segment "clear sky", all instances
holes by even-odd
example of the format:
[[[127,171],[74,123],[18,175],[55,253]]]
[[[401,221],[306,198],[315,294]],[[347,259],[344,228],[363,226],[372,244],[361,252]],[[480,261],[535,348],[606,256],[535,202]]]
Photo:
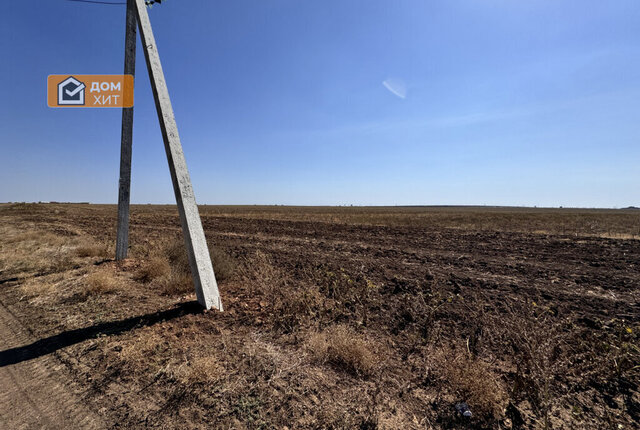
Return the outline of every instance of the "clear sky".
[[[170,0],[149,10],[198,203],[215,204],[352,204],[357,205],[456,204],[609,207],[640,206],[640,3],[636,0],[597,1],[431,0]],[[117,109],[51,109],[46,106],[46,79],[49,74],[122,74],[125,6],[103,6],[55,0],[4,2],[0,19],[0,147],[0,201],[117,201],[121,111]],[[175,203],[142,49],[138,41],[132,184],[133,203]]]

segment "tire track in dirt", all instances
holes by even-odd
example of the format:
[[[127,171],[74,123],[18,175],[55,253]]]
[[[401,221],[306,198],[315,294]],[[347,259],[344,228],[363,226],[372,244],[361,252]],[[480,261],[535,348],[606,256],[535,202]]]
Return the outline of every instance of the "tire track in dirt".
[[[69,388],[69,376],[55,356],[49,355],[0,367],[0,424],[3,429],[101,429],[105,427],[98,415],[88,409],[82,402]],[[34,341],[33,337],[5,305],[0,302],[0,347],[3,351],[28,345]]]

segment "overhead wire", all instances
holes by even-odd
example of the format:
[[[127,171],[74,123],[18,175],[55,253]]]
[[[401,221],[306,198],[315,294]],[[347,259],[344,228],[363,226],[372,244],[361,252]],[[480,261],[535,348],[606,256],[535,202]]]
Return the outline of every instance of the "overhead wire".
[[[112,2],[96,0],[67,0],[65,1],[75,2],[88,3],[92,4],[113,5],[125,5],[128,3],[126,2]],[[158,4],[162,3],[162,0],[145,0],[145,4],[150,7],[154,4]]]
[[[128,3],[124,2],[111,2],[95,0],[67,0],[65,1],[73,2],[90,3],[94,4],[113,5],[125,5]]]

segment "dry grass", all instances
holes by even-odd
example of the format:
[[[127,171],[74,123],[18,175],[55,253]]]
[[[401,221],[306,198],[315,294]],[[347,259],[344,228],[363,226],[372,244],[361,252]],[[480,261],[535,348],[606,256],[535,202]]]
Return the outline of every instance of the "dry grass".
[[[90,274],[86,277],[86,284],[87,286],[86,291],[91,294],[103,294],[115,292],[119,290],[123,287],[123,282],[118,278],[116,274],[111,272],[106,269],[99,270]]]
[[[331,365],[335,368],[357,376],[368,376],[372,375],[379,365],[378,357],[373,353],[373,344],[347,326],[343,325],[336,325],[322,332],[312,334],[308,340],[306,347],[314,362],[323,364],[326,363]]]
[[[21,231],[12,226],[5,226],[2,230],[2,240],[0,244],[0,270],[7,274],[18,276],[25,274],[43,274],[61,272],[77,266],[73,257],[72,253],[74,243],[73,238],[62,237],[49,232],[37,230]]]
[[[44,299],[48,298],[52,293],[56,291],[56,284],[52,282],[43,282],[39,279],[30,279],[20,285],[20,289],[22,293],[29,297]]]
[[[499,420],[503,418],[508,398],[504,383],[492,370],[489,364],[473,356],[466,351],[450,348],[442,348],[428,358],[428,367],[427,372],[433,372],[436,379],[440,381],[442,390],[453,395],[456,401],[468,403],[475,416],[487,421]]]
[[[135,279],[140,282],[147,283],[162,277],[170,275],[171,271],[171,267],[168,260],[159,255],[154,255],[145,260],[135,274]]]
[[[88,239],[84,239],[76,246],[75,251],[76,255],[81,258],[90,257],[98,257],[107,258],[111,256],[111,247],[105,243],[98,243]]]
[[[218,282],[223,282],[234,278],[238,271],[238,264],[232,257],[223,250],[214,246],[212,249],[210,246],[210,254],[215,273],[216,278]]]
[[[219,381],[225,377],[226,370],[219,358],[211,355],[197,356],[182,363],[171,369],[171,375],[185,385],[200,383],[211,383]]]
[[[166,257],[174,270],[184,273],[190,273],[190,267],[187,252],[184,243],[181,238],[176,238],[163,243],[161,244],[160,253]]]
[[[276,328],[287,332],[291,332],[302,327],[312,324],[316,326],[322,322],[325,311],[326,300],[315,285],[300,285],[293,281],[288,274],[277,268],[265,253],[257,252],[243,270],[243,283],[249,286],[250,295],[258,296],[268,305],[270,321]]]
[[[506,353],[512,355],[515,368],[512,397],[527,399],[540,418],[545,428],[549,428],[554,379],[559,375],[563,375],[568,373],[575,355],[581,348],[581,342],[571,342],[570,335],[570,325],[566,325],[566,321],[557,321],[550,309],[533,301],[521,302],[512,301],[504,304],[506,312],[498,316],[485,316],[486,330],[494,335],[492,349],[496,350],[506,345]],[[606,363],[600,362],[599,358],[592,356],[587,360],[598,366],[598,373],[605,371]],[[583,359],[577,359],[577,363],[583,362]],[[573,347],[569,347],[569,343],[574,343]]]
[[[137,331],[124,340],[116,343],[112,348],[117,351],[123,366],[135,375],[153,374],[174,380],[191,387],[195,384],[216,384],[216,390],[228,392],[230,396],[242,396],[248,385],[256,384],[281,378],[284,373],[292,370],[299,362],[296,358],[285,354],[272,344],[262,340],[259,336],[249,335],[241,339],[228,336],[223,339],[217,339],[225,345],[224,349],[215,348],[214,344],[198,342],[202,337],[198,326],[187,325],[178,329],[168,329],[162,326],[146,327]]]
[[[293,275],[277,267],[277,262],[272,261],[272,257],[263,252],[258,251],[246,263],[242,272],[243,283],[248,286],[251,295],[260,297],[262,303],[266,303],[269,311],[269,318],[274,327],[287,333],[302,330],[306,328],[318,328],[339,320],[350,319],[359,325],[366,326],[369,319],[369,307],[374,301],[379,287],[361,274],[351,275],[344,269],[334,270],[322,266]]]
[[[145,260],[135,274],[134,278],[140,282],[151,283],[159,288],[163,294],[172,295],[186,294],[193,291],[193,287],[188,260],[184,246],[180,241],[176,240],[159,242],[150,250],[148,258]]]
[[[275,267],[268,255],[258,250],[252,257],[247,264],[244,265],[242,272],[243,283],[247,286],[251,295],[259,294],[267,296],[271,292],[287,288],[290,281],[286,275],[280,270]]]
[[[176,295],[187,294],[193,292],[193,285],[190,267],[186,250],[182,238],[175,238],[171,240],[165,240],[158,243],[149,251],[149,255],[137,271],[134,277],[138,281],[146,283],[154,283],[166,295]],[[236,265],[234,260],[221,250],[214,249],[211,254],[212,261],[217,281],[221,282],[230,278],[235,274]]]
[[[110,254],[110,246],[85,236],[63,236],[47,231],[39,230],[32,226],[25,226],[21,229],[7,225],[0,230],[1,239],[0,244],[0,270],[8,274],[21,275],[36,274],[41,275],[62,272],[81,266],[81,261],[76,258],[95,257],[107,258]]]
[[[330,301],[332,305],[333,319],[337,319],[341,313],[343,317],[356,320],[358,324],[367,326],[370,317],[369,312],[369,307],[379,296],[378,286],[362,274],[358,272],[352,273],[343,268],[336,270],[329,267],[322,266],[307,274],[311,283],[316,286],[320,293],[325,296],[325,301]]]
[[[635,241],[584,241],[582,236],[632,237],[639,222],[628,223],[630,213],[609,211],[508,210],[397,208],[204,208],[203,214],[208,236],[225,245],[211,248],[217,280],[234,279],[222,287],[227,312],[186,313],[166,321],[144,320],[147,325],[69,347],[72,367],[101,391],[96,396],[125,428],[143,422],[150,427],[197,428],[210,423],[226,428],[518,428],[516,417],[522,418],[521,428],[565,427],[632,428],[637,419],[639,335],[636,313],[625,303],[633,301],[637,277],[630,268],[639,253]],[[30,320],[68,329],[156,314],[180,300],[159,295],[194,293],[175,208],[134,207],[145,229],[132,229],[132,246],[144,251],[128,262],[93,266],[89,257],[99,257],[99,245],[81,244],[86,230],[107,243],[103,233],[111,219],[106,210],[91,205],[76,208],[78,224],[65,232],[63,223],[50,218],[46,222],[68,236],[44,235],[40,232],[10,233],[1,243],[0,263],[11,269],[1,275],[8,278],[24,259],[53,272],[57,256],[60,270],[80,264],[84,269],[22,279],[18,288],[3,288],[3,299],[15,293],[14,305]],[[467,401],[474,415],[470,421],[456,415],[454,404]],[[125,285],[129,270],[136,270],[134,278],[149,285]],[[344,224],[387,224],[390,228],[363,227]],[[176,232],[176,241],[163,239],[169,230]],[[602,255],[591,259],[584,250]],[[93,297],[84,293],[92,283]],[[609,306],[617,301],[623,311]],[[207,214],[227,219],[206,219]],[[306,221],[287,224],[284,219]]]
[[[36,230],[19,231],[12,226],[8,226],[3,229],[3,243],[8,244],[19,244],[22,246],[34,246],[38,248],[44,246],[61,246],[69,244],[69,238],[63,237],[46,231]]]
[[[163,336],[159,331],[152,327],[148,327],[137,331],[134,335],[123,341],[117,343],[113,346],[118,351],[118,357],[121,361],[124,367],[130,371],[134,375],[139,375],[148,372],[158,373],[159,372],[166,372],[167,368],[166,363],[166,357],[172,355],[173,351],[172,344],[174,343],[172,338],[167,336]]]
[[[172,271],[168,276],[164,276],[157,281],[157,285],[160,287],[162,294],[174,296],[190,294],[194,292],[193,280],[191,274]]]
[[[282,288],[274,289],[267,299],[271,305],[272,313],[272,321],[275,327],[282,329],[286,332],[290,332],[300,327],[311,325],[317,325],[321,323],[325,313],[324,304],[325,302],[317,289],[311,286],[305,287],[291,286],[291,288]]]

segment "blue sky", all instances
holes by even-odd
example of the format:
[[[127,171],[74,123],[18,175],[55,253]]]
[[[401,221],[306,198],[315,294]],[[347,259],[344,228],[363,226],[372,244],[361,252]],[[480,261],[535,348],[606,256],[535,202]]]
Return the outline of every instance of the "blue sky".
[[[640,7],[637,1],[387,0],[310,1],[278,0],[170,0],[149,10],[198,203],[215,204],[392,205],[413,204],[456,204],[609,207],[640,206]],[[2,158],[0,201],[83,201],[115,203],[117,199],[121,111],[117,109],[53,109],[46,107],[46,79],[49,74],[122,74],[125,7],[74,3],[61,0],[42,0],[33,2],[7,2],[0,17],[0,48],[4,55],[0,67],[0,151]],[[174,196],[142,50],[138,41],[135,107],[132,202],[174,203]]]

